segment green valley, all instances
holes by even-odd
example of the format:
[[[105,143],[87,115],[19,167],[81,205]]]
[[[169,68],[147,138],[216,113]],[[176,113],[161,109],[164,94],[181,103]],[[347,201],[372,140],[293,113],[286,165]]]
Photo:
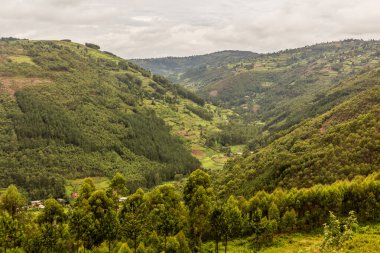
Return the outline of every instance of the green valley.
[[[272,133],[287,129],[304,120],[324,112],[355,93],[351,90],[336,90],[340,82],[379,65],[380,61],[380,41],[345,40],[337,42],[324,43],[266,54],[258,54],[240,58],[230,58],[227,53],[219,63],[214,65],[212,60],[205,60],[194,67],[189,63],[193,62],[193,57],[181,58],[181,68],[171,67],[176,66],[178,59],[174,58],[160,58],[134,61],[142,66],[158,73],[164,73],[170,71],[176,74],[179,78],[172,78],[173,74],[166,75],[175,82],[182,83],[187,87],[191,87],[202,97],[219,105],[230,108],[252,120],[258,120],[265,123],[264,129]],[[219,59],[219,54],[215,54],[215,59]],[[242,56],[248,53],[241,52]],[[211,53],[208,57],[214,56]]]
[[[79,44],[68,40],[56,41],[21,40],[8,38],[0,40],[0,239],[0,250],[16,252],[132,252],[136,253],[287,252],[375,252],[379,251],[380,187],[380,80],[378,41],[349,40],[322,44],[270,54],[258,54],[236,51],[225,51],[203,56],[128,61],[105,51],[93,43]],[[137,63],[152,69],[155,73],[140,67]]]

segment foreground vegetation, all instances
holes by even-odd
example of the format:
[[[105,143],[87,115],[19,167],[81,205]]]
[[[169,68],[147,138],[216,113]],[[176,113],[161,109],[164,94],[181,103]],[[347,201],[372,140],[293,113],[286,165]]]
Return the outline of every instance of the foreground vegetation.
[[[5,250],[17,248],[22,252],[75,252],[79,250],[95,252],[133,252],[176,252],[217,252],[230,249],[229,253],[240,248],[245,252],[264,250],[270,252],[284,242],[284,235],[291,239],[295,230],[302,233],[320,228],[324,224],[324,241],[319,244],[321,236],[316,235],[321,251],[326,252],[336,249],[355,249],[355,245],[350,243],[350,239],[359,240],[360,236],[353,234],[357,227],[356,218],[361,222],[378,221],[380,214],[380,176],[375,174],[365,178],[358,178],[351,181],[337,182],[329,186],[317,186],[303,189],[286,191],[279,189],[271,193],[261,191],[247,200],[242,197],[231,196],[227,199],[217,197],[211,187],[210,176],[201,170],[197,170],[190,175],[181,193],[169,184],[160,186],[147,193],[140,189],[123,200],[119,198],[128,192],[126,178],[117,173],[106,190],[96,190],[92,180],[86,179],[81,186],[79,196],[69,204],[63,205],[56,200],[51,198],[44,201],[44,207],[37,212],[26,209],[25,197],[12,184],[1,196],[0,235],[2,239],[0,246]],[[229,241],[240,237],[248,239]],[[363,227],[362,232],[371,233]],[[376,243],[368,247],[377,247]]]

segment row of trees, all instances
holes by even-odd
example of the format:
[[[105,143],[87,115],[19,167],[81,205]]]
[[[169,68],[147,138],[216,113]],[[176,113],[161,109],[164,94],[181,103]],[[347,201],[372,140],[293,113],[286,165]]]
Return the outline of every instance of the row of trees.
[[[96,252],[172,252],[210,252],[202,246],[204,241],[215,240],[215,252],[219,252],[220,241],[222,242],[226,253],[229,240],[234,237],[251,236],[254,250],[258,250],[264,245],[270,243],[274,234],[309,229],[319,226],[328,221],[332,211],[339,217],[349,215],[353,217],[352,211],[357,213],[359,221],[377,220],[380,216],[380,185],[379,176],[374,175],[370,177],[349,182],[339,182],[329,186],[317,186],[307,189],[284,191],[279,189],[271,193],[259,192],[249,199],[231,196],[225,201],[216,197],[211,187],[210,176],[199,169],[191,174],[181,193],[170,184],[162,185],[147,193],[140,189],[127,197],[125,201],[119,203],[119,197],[127,195],[128,191],[125,177],[116,173],[107,190],[96,190],[93,181],[87,178],[80,188],[80,196],[70,205],[64,207],[54,199],[45,200],[45,208],[36,216],[34,212],[25,211],[25,198],[20,194],[15,186],[10,186],[1,197],[0,233],[1,247],[5,250],[9,248],[21,248],[28,252],[76,252],[80,250]],[[329,248],[334,242],[328,242]]]

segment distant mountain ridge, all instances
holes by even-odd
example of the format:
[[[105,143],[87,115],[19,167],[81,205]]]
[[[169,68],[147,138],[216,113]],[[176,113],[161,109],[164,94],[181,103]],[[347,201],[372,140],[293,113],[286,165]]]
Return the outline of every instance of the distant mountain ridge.
[[[254,57],[258,55],[258,54],[249,51],[229,50],[221,51],[203,55],[197,55],[185,57],[165,57],[159,58],[137,59],[130,59],[130,61],[140,66],[153,72],[154,73],[164,75],[174,82],[177,82],[182,80],[179,74],[184,73],[194,68],[197,68],[201,66],[207,66],[218,67],[218,66],[231,63],[245,59],[249,59]]]

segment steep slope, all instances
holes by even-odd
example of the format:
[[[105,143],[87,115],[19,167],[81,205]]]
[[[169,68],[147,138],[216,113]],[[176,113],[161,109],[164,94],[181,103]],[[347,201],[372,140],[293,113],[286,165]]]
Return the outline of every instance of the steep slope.
[[[245,115],[251,120],[258,120],[266,124],[263,130],[274,133],[291,127],[305,119],[324,112],[348,97],[357,93],[342,91],[331,96],[328,92],[340,82],[376,66],[380,63],[380,41],[345,40],[337,42],[325,43],[269,54],[262,54],[246,59],[238,59],[234,62],[224,63],[222,62],[218,65],[211,65],[200,63],[198,67],[179,71],[173,68],[172,71],[179,75],[178,82],[197,87],[197,93],[201,96],[225,107],[233,109],[241,115]],[[151,69],[160,71],[160,65],[156,65]],[[160,62],[157,58],[156,62]]]
[[[309,187],[316,184],[329,184],[342,179],[351,179],[357,175],[366,175],[380,170],[380,68],[362,75],[341,86],[358,86],[362,88],[365,84],[366,89],[357,95],[343,102],[327,112],[300,124],[291,131],[265,147],[244,155],[240,158],[228,163],[225,169],[225,175],[219,180],[219,185],[226,185],[221,188],[221,193],[234,191],[238,194],[249,195],[259,190],[263,189],[271,191],[278,187],[292,188]]]
[[[200,111],[207,113],[211,110],[218,111],[214,106],[204,105],[204,101],[181,87],[172,85],[163,78],[155,76],[137,66],[110,53],[100,51],[92,44],[85,46],[67,41],[54,41],[2,40],[0,47],[0,187],[15,183],[28,191],[31,197],[45,197],[50,194],[56,196],[62,194],[63,178],[75,178],[89,176],[112,175],[118,170],[127,175],[130,187],[148,187],[173,178],[177,174],[187,174],[201,165],[190,153],[190,143],[172,135],[181,131],[191,131],[184,123],[170,124],[170,117],[176,120],[181,118],[189,122],[196,122],[205,129],[215,129],[215,122],[225,120],[223,115],[205,119],[189,111],[188,107],[196,108]],[[200,136],[193,141],[202,141]]]

